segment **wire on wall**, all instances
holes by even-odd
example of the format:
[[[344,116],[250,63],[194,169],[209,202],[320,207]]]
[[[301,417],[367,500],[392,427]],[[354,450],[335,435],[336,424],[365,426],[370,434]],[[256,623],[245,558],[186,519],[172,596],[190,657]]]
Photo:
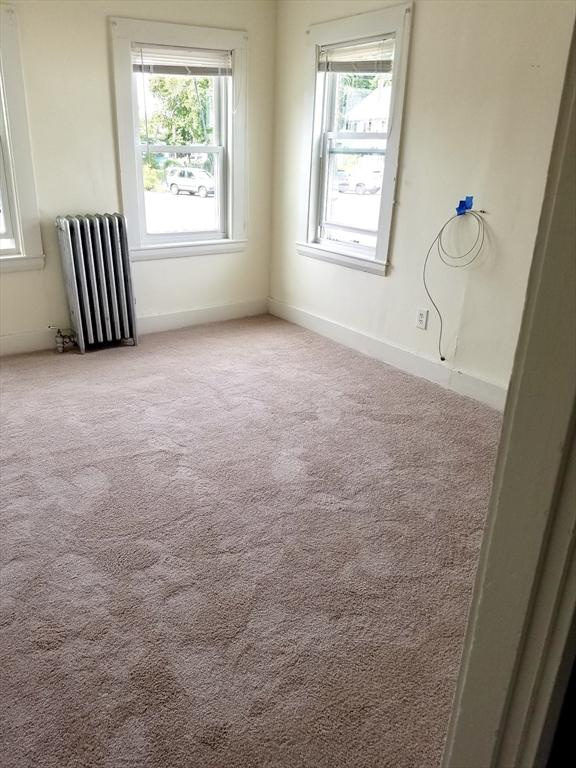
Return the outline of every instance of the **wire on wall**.
[[[453,268],[462,268],[471,265],[480,255],[484,246],[486,230],[484,219],[482,215],[487,212],[483,210],[473,210],[473,197],[466,197],[466,199],[460,202],[455,215],[451,216],[442,226],[430,246],[424,260],[422,276],[425,291],[439,318],[440,324],[438,340],[438,351],[441,362],[446,359],[442,352],[442,341],[444,326],[443,318],[437,303],[432,296],[427,281],[427,269],[431,255],[435,249],[441,261],[447,266]],[[470,216],[474,218],[477,224],[477,230],[475,239],[471,247],[466,252],[454,254],[449,252],[445,246],[444,239],[447,226],[461,216]]]

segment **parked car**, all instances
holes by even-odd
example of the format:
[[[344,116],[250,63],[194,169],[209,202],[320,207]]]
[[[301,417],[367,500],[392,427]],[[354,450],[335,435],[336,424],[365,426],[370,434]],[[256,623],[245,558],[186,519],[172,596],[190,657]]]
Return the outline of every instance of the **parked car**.
[[[182,168],[172,167],[167,173],[167,186],[172,194],[177,195],[181,192],[197,195],[201,197],[206,197],[215,193],[215,185],[213,176],[204,170],[195,168]]]
[[[359,173],[348,173],[343,170],[336,170],[336,185],[339,192],[358,194],[375,194],[379,192],[381,188],[382,178],[382,173],[378,171]]]
[[[382,180],[382,172],[375,171],[374,171],[360,175],[350,174],[348,177],[348,187],[346,191],[358,194],[376,194],[381,190]]]

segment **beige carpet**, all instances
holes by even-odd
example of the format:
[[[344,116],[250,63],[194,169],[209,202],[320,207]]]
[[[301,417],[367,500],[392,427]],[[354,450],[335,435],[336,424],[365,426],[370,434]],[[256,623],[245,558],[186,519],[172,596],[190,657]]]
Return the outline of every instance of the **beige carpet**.
[[[492,410],[374,361],[282,321],[265,317],[146,337],[137,349],[116,349],[84,355],[44,353],[5,360],[2,366],[2,602],[0,647],[3,768],[181,768],[437,768],[440,759],[479,548],[500,421]]]

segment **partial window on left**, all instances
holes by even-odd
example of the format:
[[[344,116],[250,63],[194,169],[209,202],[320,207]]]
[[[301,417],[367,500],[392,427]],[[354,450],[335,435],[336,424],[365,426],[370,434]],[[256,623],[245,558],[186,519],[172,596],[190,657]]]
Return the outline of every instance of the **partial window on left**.
[[[7,4],[0,4],[0,272],[43,268],[44,261],[31,146],[16,11]]]
[[[7,125],[4,89],[0,79],[0,255],[7,256],[17,254],[19,250],[18,223],[14,182]]]

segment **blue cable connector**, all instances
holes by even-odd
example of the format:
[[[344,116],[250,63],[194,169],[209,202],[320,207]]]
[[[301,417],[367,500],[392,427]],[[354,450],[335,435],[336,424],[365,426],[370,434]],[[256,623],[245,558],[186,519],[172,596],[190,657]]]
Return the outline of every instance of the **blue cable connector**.
[[[467,196],[464,200],[460,200],[456,210],[457,215],[463,215],[473,208],[473,196]]]

